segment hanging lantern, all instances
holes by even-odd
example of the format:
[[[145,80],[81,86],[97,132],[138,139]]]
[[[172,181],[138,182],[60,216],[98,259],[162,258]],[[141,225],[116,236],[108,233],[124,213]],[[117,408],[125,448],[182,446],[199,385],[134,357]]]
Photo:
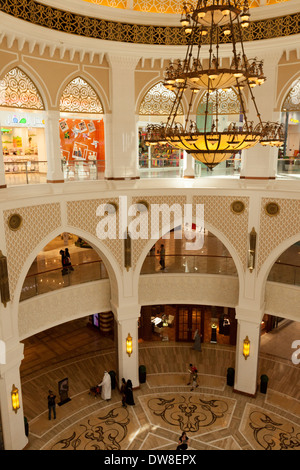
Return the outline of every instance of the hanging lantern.
[[[126,339],[126,352],[128,355],[130,357],[133,351],[133,341],[131,336],[129,332],[128,335]]]

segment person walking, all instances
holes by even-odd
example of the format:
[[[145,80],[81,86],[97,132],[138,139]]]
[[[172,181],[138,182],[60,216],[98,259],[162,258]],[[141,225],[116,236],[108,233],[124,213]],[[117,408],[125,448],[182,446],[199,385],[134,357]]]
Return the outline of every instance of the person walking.
[[[71,259],[70,255],[69,250],[70,249],[66,248],[64,254],[65,252],[65,265],[68,270],[72,270],[73,272],[74,268],[72,266]]]
[[[68,274],[67,273],[68,271],[65,264],[65,251],[61,249],[59,253],[60,253],[61,257],[62,271],[62,275]]]
[[[197,373],[197,368],[191,363],[190,362],[188,371],[190,375],[189,378],[189,382],[186,384],[189,385],[193,382],[193,377],[196,370]]]
[[[192,376],[192,386],[191,391],[192,391],[196,388],[198,387],[198,372],[196,368],[194,367],[193,373]]]
[[[123,407],[127,407],[126,402],[126,382],[124,378],[122,378],[122,383],[120,391],[122,396],[122,405]]]
[[[102,387],[101,392],[101,399],[109,401],[111,398],[111,379],[110,374],[106,371],[105,370],[104,375],[102,381],[99,385],[98,383],[98,387]]]
[[[197,328],[194,335],[194,349],[198,351],[199,351],[203,350],[201,348],[201,337]]]
[[[161,244],[161,247],[159,251],[160,256],[160,260],[159,262],[161,266],[161,268],[159,269],[164,270],[165,268],[165,249],[163,244]]]
[[[186,432],[184,431],[180,437],[179,440],[178,445],[176,450],[187,450],[188,448],[189,438],[187,436]]]
[[[53,414],[53,418],[56,419],[56,405],[55,401],[56,397],[51,390],[49,390],[48,401],[48,411],[49,411],[48,415],[48,419],[51,420],[51,410]]]

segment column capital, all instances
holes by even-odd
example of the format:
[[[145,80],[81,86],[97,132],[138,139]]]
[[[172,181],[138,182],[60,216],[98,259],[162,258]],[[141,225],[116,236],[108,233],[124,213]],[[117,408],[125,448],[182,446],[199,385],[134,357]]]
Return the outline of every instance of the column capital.
[[[129,56],[118,54],[112,53],[108,53],[107,56],[109,63],[112,68],[124,69],[129,70],[135,70],[136,67],[141,57],[137,56]]]
[[[138,319],[140,315],[140,311],[141,307],[138,303],[130,303],[122,305],[117,306],[111,302],[111,306],[113,314],[114,314],[115,318],[118,322],[120,324],[127,321],[127,320]]]

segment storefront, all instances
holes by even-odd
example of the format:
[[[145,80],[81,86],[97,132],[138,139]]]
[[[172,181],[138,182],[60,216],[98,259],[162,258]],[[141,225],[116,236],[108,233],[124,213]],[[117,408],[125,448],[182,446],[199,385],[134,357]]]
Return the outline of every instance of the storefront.
[[[181,170],[183,167],[183,151],[178,150],[171,146],[167,144],[160,144],[152,146],[145,146],[146,128],[139,127],[139,166],[140,170],[145,169],[155,170],[156,169],[174,169]]]
[[[72,116],[62,113],[59,123],[60,131],[61,159],[63,163],[64,177],[66,180],[79,179],[98,179],[100,174],[104,174],[105,166],[104,126],[103,119],[96,119],[94,115],[76,115]]]
[[[46,176],[47,170],[47,161],[45,139],[45,114],[43,111],[7,110],[1,109],[0,113],[1,133],[5,171],[6,177],[12,178],[8,175],[19,175],[20,182],[29,183],[30,175],[37,174]]]
[[[283,147],[280,148],[278,154],[278,174],[291,174],[294,176],[300,175],[300,80],[297,80],[293,85],[288,94],[283,104],[281,116],[281,121],[285,127],[285,138]]]

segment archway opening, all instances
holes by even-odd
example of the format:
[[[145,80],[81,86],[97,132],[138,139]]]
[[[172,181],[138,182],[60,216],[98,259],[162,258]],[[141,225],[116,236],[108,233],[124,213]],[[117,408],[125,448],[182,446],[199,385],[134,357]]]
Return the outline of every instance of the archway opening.
[[[295,285],[300,285],[300,241],[298,241],[283,252],[278,258],[273,265],[269,273],[267,280],[269,281]]]
[[[150,88],[142,99],[139,109],[139,121],[138,125],[139,133],[139,168],[141,177],[181,177],[183,174],[183,152],[174,148],[168,144],[163,143],[149,146],[145,144],[148,124],[159,124],[162,122],[166,122],[173,105],[176,95],[172,90],[166,88],[161,81]],[[178,113],[183,121],[183,110],[181,106]]]
[[[22,70],[18,67],[14,67],[1,78],[0,83],[0,112],[1,134],[5,172],[5,179],[8,186],[33,183],[42,183],[46,182],[47,167],[47,159],[45,137],[45,106],[41,95],[38,89],[29,76]]]
[[[104,279],[108,279],[108,273],[104,263],[99,255],[88,242],[74,234],[65,232],[50,241],[37,256],[31,266],[24,281],[20,297],[20,301],[26,300],[37,295],[44,294],[55,290],[74,285]],[[69,252],[69,260],[67,260],[65,252],[66,248]]]
[[[139,328],[139,341],[176,341],[191,342],[195,340],[195,334],[197,329],[202,343],[217,343],[231,345],[236,345],[236,333],[237,323],[235,317],[235,309],[225,306],[203,305],[191,305],[190,300],[186,298],[186,304],[167,304],[157,305],[154,297],[152,305],[142,306]],[[225,275],[237,277],[237,272],[235,264],[228,250],[220,240],[208,230],[204,230],[203,239],[203,245],[200,249],[188,250],[185,243],[195,237],[193,226],[184,236],[181,226],[178,226],[154,244],[145,259],[140,274],[154,274],[161,275],[161,282],[164,282],[163,275],[177,273],[188,274],[202,274]],[[162,259],[161,251],[162,245],[165,252]]]
[[[70,82],[66,86],[61,96],[60,103],[60,115],[59,126],[61,155],[65,180],[95,180],[104,178],[105,164],[104,112],[103,106],[99,97],[93,87],[85,80],[81,77],[76,77]]]
[[[278,158],[278,165],[277,169],[278,175],[290,178],[300,178],[300,79],[297,79],[292,85],[283,103],[281,111],[281,120],[285,125],[285,137],[283,146],[279,149]]]

